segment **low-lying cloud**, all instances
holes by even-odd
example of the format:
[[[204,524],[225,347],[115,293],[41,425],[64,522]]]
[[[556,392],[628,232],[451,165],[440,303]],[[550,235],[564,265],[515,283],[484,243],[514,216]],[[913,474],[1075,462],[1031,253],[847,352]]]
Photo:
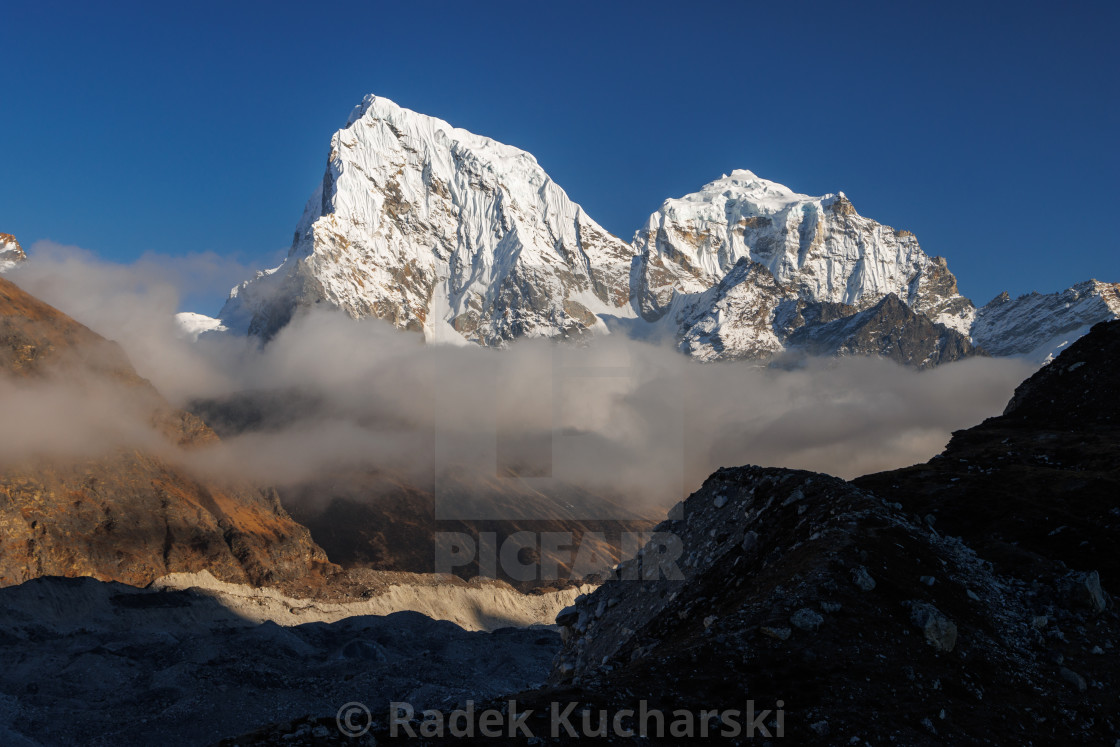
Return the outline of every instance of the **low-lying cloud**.
[[[772,369],[746,363],[697,364],[671,349],[604,335],[581,347],[526,340],[501,351],[424,345],[419,337],[374,320],[357,322],[338,312],[317,311],[297,318],[266,346],[242,338],[204,335],[196,344],[180,337],[172,319],[184,286],[223,275],[223,271],[206,269],[216,258],[181,261],[173,274],[145,264],[113,266],[74,249],[32,246],[31,261],[10,276],[17,284],[124,346],[135,368],[178,407],[199,401],[267,403],[268,417],[245,420],[245,431],[189,456],[196,468],[271,484],[292,484],[357,466],[422,477],[461,463],[485,475],[509,466],[526,475],[546,475],[596,491],[607,491],[642,505],[668,505],[695,489],[714,468],[748,463],[809,469],[849,477],[927,460],[943,448],[953,430],[968,427],[1002,411],[1015,386],[1033,369],[1014,360],[971,359],[919,373],[880,359],[811,359],[795,370]],[[59,444],[75,412],[94,423],[107,416],[99,405],[71,397],[52,403],[0,387],[0,408],[42,409],[37,444],[47,444],[52,426],[59,428]],[[0,445],[11,442],[12,419],[4,417]]]

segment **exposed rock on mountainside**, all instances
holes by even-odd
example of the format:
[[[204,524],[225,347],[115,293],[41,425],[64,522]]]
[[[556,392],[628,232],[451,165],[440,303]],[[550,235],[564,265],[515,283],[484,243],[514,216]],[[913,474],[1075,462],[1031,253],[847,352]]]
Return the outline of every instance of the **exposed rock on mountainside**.
[[[862,355],[880,355],[901,364],[921,369],[979,354],[967,336],[951,328],[931,322],[926,316],[916,312],[892,293],[870,308],[847,315],[842,307],[838,310],[838,304],[819,304],[802,312],[805,326],[797,327],[789,337],[789,347],[817,355],[841,356]]]
[[[593,222],[545,173],[530,154],[403,108],[383,98],[367,96],[332,140],[326,176],[306,208],[286,262],[237,288],[220,315],[230,327],[269,337],[285,324],[296,309],[325,301],[357,317],[377,317],[436,341],[470,341],[492,346],[517,337],[577,335],[600,324],[597,313],[616,313],[628,305],[632,248]]]
[[[1096,323],[1120,317],[1120,284],[1091,280],[1057,293],[1046,294],[1032,293],[1012,300],[1006,292],[978,310],[971,333],[975,342],[993,355],[1007,356],[1012,355],[1024,356],[1040,364],[1050,360],[1084,334]]]
[[[785,734],[800,741],[932,743],[1113,743],[1120,735],[1114,704],[1120,690],[1120,625],[1109,589],[1120,575],[1115,549],[1119,531],[1120,408],[1108,393],[1117,387],[1120,322],[1099,325],[1052,364],[1022,385],[1004,415],[956,436],[945,454],[928,464],[859,479],[853,483],[804,472],[753,467],[719,470],[657,529],[680,538],[682,580],[610,581],[558,618],[567,630],[565,647],[554,667],[551,688],[517,699],[527,707],[553,700],[573,700],[613,713],[645,699],[664,710],[741,708],[749,697],[763,710],[783,700]],[[645,556],[657,556],[665,540],[647,546]],[[773,735],[776,728],[773,713],[764,723]]]
[[[213,598],[248,623],[274,623],[288,627],[310,623],[335,623],[350,617],[393,614],[404,611],[420,613],[432,619],[451,622],[468,631],[492,631],[507,627],[526,627],[552,624],[556,614],[582,592],[594,587],[585,585],[533,594],[522,594],[504,582],[490,578],[475,577],[468,581],[441,574],[405,573],[358,568],[341,571],[332,576],[328,584],[316,585],[286,584],[283,589],[221,582],[207,572],[170,574],[157,579],[149,589],[170,592],[190,590]]]
[[[677,296],[666,314],[679,332],[681,350],[698,360],[766,359],[785,352],[830,356],[882,356],[907,366],[926,368],[981,353],[964,333],[931,321],[891,293],[864,310],[841,302],[804,301],[792,289],[777,282],[766,267],[742,257],[714,288],[692,296]]]
[[[13,235],[5,233],[0,233],[0,273],[5,271],[26,260],[26,256],[21,246],[18,241]]]
[[[0,376],[13,387],[9,396],[20,396],[20,386],[50,385],[93,397],[119,396],[124,420],[135,415],[153,431],[142,448],[122,447],[91,458],[55,458],[48,455],[0,459],[0,587],[47,575],[68,576],[89,575],[142,586],[169,572],[207,570],[228,581],[263,583],[305,576],[327,559],[303,527],[294,522],[281,507],[275,493],[241,485],[223,485],[195,477],[166,460],[174,450],[206,444],[218,438],[199,418],[170,406],[148,382],[135,373],[120,347],[0,278]]]
[[[699,360],[764,359],[785,350],[785,336],[775,329],[774,320],[779,311],[791,307],[789,290],[778,283],[766,267],[743,258],[714,286],[693,296],[681,297],[668,316],[680,339],[680,350]]]

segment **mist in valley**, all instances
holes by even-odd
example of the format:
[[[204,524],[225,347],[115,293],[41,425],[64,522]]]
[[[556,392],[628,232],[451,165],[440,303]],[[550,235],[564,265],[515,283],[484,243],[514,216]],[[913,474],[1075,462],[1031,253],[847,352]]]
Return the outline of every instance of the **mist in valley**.
[[[212,477],[281,486],[301,484],[354,470],[378,470],[423,485],[437,484],[440,473],[461,468],[484,479],[554,480],[643,509],[663,509],[691,493],[717,467],[750,464],[799,468],[850,477],[925,461],[943,449],[952,432],[1000,413],[1017,385],[1033,368],[1017,360],[973,358],[920,373],[877,358],[809,359],[787,370],[746,363],[697,364],[671,348],[604,335],[579,346],[527,339],[502,350],[425,345],[420,337],[375,320],[356,321],[339,312],[317,310],[297,317],[269,343],[228,335],[208,335],[191,342],[172,319],[184,295],[243,276],[244,268],[211,254],[172,259],[151,255],[129,266],[104,262],[77,248],[41,242],[31,247],[31,261],[7,275],[12,281],[123,347],[134,367],[174,405],[200,412],[223,436],[221,443],[184,451],[159,446],[170,456]],[[88,455],[94,450],[159,444],[148,422],[115,391],[76,388],[75,382],[60,377],[46,383],[6,382],[0,387],[0,442],[5,458]]]

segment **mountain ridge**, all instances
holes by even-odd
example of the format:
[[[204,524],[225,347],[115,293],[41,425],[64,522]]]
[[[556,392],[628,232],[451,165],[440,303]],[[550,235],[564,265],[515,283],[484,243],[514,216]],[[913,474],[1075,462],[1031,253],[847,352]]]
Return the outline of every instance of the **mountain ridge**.
[[[286,261],[233,289],[218,322],[183,320],[185,334],[196,335],[201,323],[270,338],[298,311],[325,302],[357,318],[375,316],[438,343],[502,346],[522,337],[574,338],[615,328],[647,338],[669,334],[684,353],[701,360],[767,359],[823,335],[801,325],[843,307],[848,317],[876,306],[892,293],[919,317],[929,320],[920,346],[925,353],[901,355],[887,341],[878,349],[863,341],[857,354],[877,354],[920,368],[978,354],[1023,355],[1043,363],[1067,342],[1060,335],[1120,314],[1120,303],[1092,302],[1120,287],[1095,284],[1079,310],[1051,305],[1041,334],[1031,319],[1038,311],[1024,303],[978,309],[961,294],[944,258],[925,255],[913,234],[861,216],[843,191],[812,197],[739,168],[682,197],[666,199],[627,244],[601,227],[546,174],[531,154],[371,95],[364,98],[333,137],[324,179],[307,203]],[[757,265],[748,271],[737,268],[741,259]],[[852,349],[837,343],[834,355]],[[834,304],[823,313],[817,304]]]

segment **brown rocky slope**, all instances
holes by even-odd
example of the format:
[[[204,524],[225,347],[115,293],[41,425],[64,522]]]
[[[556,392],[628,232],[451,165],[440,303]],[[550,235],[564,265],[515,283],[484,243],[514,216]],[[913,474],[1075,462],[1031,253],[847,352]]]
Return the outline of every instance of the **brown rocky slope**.
[[[190,474],[174,462],[175,451],[210,443],[218,438],[199,418],[170,406],[131,366],[121,348],[0,277],[0,380],[9,396],[20,397],[24,387],[53,385],[80,396],[111,398],[127,403],[127,418],[138,412],[152,432],[148,441],[95,448],[80,456],[59,456],[48,451],[29,454],[0,454],[0,586],[14,585],[39,576],[88,576],[142,586],[169,572],[208,570],[222,580],[263,584],[305,577],[326,561],[326,555],[280,505],[275,493],[243,485],[222,484]]]

